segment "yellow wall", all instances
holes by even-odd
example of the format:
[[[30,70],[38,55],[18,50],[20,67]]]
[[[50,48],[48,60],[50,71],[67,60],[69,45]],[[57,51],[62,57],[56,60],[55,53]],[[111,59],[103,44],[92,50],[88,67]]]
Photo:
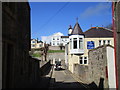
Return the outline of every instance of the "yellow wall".
[[[84,55],[82,56],[88,56],[87,41],[94,41],[95,44],[95,48],[99,46],[99,40],[110,40],[111,42],[110,46],[111,45],[114,46],[114,38],[85,38],[84,47]]]
[[[70,54],[70,46],[69,44],[68,51],[68,61],[69,65],[68,69],[73,73],[73,70],[74,64],[79,63],[79,59],[78,61],[79,57],[76,55]]]
[[[89,50],[87,48],[87,41],[94,41],[95,47],[95,48],[99,46],[99,40],[110,40],[111,41],[110,45],[114,46],[114,38],[85,38],[84,41],[84,54],[82,55],[71,55],[70,52],[70,46],[68,43],[68,61],[69,65],[68,68],[73,74],[73,68],[74,70],[73,66],[74,68],[74,64],[77,64],[75,63],[79,64],[79,59],[80,61],[79,57],[83,57],[83,58],[87,56],[88,62],[89,62],[88,56],[88,52]]]

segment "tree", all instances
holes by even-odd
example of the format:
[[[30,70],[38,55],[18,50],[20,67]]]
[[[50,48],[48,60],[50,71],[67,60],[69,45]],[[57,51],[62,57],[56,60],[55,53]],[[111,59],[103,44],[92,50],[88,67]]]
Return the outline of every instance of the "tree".
[[[49,48],[48,49],[49,45],[45,43],[44,46],[43,50],[43,54],[45,59],[46,62],[47,60],[47,52]]]
[[[112,24],[108,24],[108,25],[104,27],[112,30]]]

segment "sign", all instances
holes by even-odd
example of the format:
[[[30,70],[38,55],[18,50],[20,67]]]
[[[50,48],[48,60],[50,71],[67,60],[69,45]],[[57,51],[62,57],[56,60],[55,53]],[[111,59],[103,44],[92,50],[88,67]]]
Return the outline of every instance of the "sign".
[[[95,46],[93,41],[88,41],[87,44],[87,49],[94,49]]]

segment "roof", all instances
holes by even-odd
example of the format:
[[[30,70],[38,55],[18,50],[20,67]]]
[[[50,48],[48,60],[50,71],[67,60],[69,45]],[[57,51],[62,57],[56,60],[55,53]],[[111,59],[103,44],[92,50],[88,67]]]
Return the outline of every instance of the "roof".
[[[102,38],[109,37],[113,37],[113,31],[102,27],[91,27],[90,29],[84,32],[85,38],[95,38],[104,37]]]
[[[69,29],[67,30],[72,29],[72,27],[73,26],[69,25]]]
[[[74,27],[72,32],[71,35],[83,35],[85,33],[83,33],[81,28],[78,22],[77,22]]]
[[[69,36],[61,36],[61,38],[69,38]]]
[[[63,36],[63,33],[59,32],[55,33],[51,36]]]

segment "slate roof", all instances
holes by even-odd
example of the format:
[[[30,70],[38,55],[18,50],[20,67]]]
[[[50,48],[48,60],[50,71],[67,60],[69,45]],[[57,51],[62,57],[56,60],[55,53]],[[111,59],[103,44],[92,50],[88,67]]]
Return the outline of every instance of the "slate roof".
[[[78,22],[77,22],[74,27],[72,31],[71,35],[84,35],[84,33],[83,33],[81,28]]]
[[[61,36],[61,38],[69,38],[69,36]]]
[[[113,31],[106,28],[100,27],[93,27],[88,30],[84,32],[85,38],[99,38],[100,36],[100,38],[113,37]]]

